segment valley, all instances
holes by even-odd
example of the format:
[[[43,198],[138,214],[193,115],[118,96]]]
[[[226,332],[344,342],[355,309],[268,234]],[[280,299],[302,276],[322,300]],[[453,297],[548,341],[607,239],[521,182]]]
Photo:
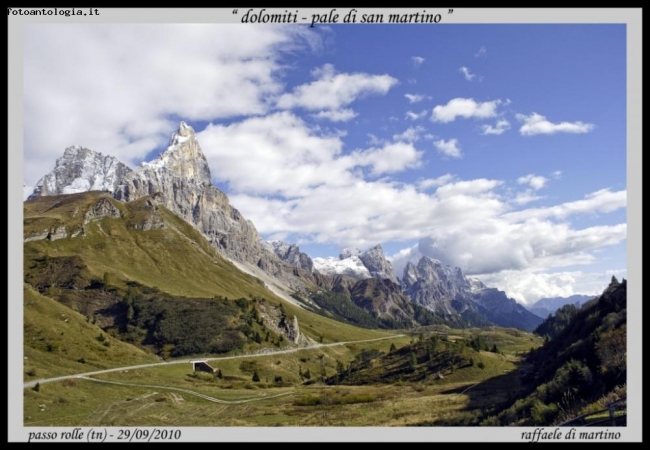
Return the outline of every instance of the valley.
[[[25,426],[474,426],[550,425],[626,396],[626,282],[613,278],[604,293],[580,304],[567,304],[544,320],[504,293],[428,256],[407,264],[398,278],[379,244],[365,250],[345,248],[337,259],[311,258],[296,245],[262,240],[252,223],[231,206],[228,197],[212,184],[210,171],[192,128],[182,121],[167,150],[156,159],[132,170],[115,160],[79,146],[68,148],[24,204],[23,317],[23,393]],[[548,309],[563,301],[554,298]]]
[[[144,366],[109,369],[110,372],[74,375],[48,383],[41,381],[38,391],[33,390],[36,380],[25,383],[25,425],[56,426],[379,426],[405,426],[477,415],[481,409],[505,400],[515,378],[512,374],[518,361],[519,348],[540,344],[540,339],[523,333],[518,337],[499,331],[493,331],[504,351],[503,355],[485,351],[471,352],[475,367],[446,367],[431,373],[424,361],[415,382],[408,370],[393,380],[382,381],[370,379],[363,384],[332,383],[331,377],[337,377],[337,364],[348,366],[361,359],[352,355],[376,356],[390,353],[391,343],[401,350],[419,336],[396,336],[366,341],[320,345],[314,348],[285,350],[267,354],[241,355],[217,358],[199,358],[218,368],[220,375],[192,371],[190,360],[171,361]],[[253,373],[258,373],[259,381],[252,381]],[[465,330],[465,337],[474,334]]]

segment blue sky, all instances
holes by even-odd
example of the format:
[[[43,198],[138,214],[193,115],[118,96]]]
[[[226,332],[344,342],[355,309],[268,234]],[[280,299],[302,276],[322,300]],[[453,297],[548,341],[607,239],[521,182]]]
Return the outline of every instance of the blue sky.
[[[149,25],[30,25],[25,32],[25,185],[31,186],[52,167],[67,145],[81,145],[116,157],[133,167],[163,151],[181,119],[193,126],[209,162],[215,184],[228,194],[233,205],[253,222],[264,238],[296,242],[313,257],[336,256],[343,247],[381,244],[400,275],[405,262],[426,255],[456,266],[525,303],[546,296],[599,293],[613,275],[626,277],[626,25],[602,24],[490,24],[278,26],[153,24]]]

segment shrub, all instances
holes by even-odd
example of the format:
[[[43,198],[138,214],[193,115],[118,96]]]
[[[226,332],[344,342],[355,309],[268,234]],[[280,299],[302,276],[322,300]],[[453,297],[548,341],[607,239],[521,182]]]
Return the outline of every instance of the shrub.
[[[364,403],[375,402],[375,397],[370,394],[348,394],[350,395],[345,395],[341,397],[340,402],[342,404]]]
[[[557,404],[553,404],[547,405],[536,399],[530,411],[532,420],[535,425],[549,425],[553,419],[557,416],[558,410]]]
[[[312,406],[321,404],[322,402],[321,398],[317,396],[308,395],[303,397],[296,400],[295,403],[298,406]]]
[[[59,350],[61,346],[62,345],[58,342],[51,342],[53,343],[48,343],[46,348],[48,352],[55,352]]]

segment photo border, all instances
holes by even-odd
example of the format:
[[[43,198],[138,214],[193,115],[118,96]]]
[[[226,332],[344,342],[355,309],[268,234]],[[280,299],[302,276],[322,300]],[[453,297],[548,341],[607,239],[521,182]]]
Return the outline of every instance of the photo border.
[[[618,442],[640,442],[642,438],[642,354],[641,350],[642,336],[642,196],[642,8],[454,8],[453,14],[446,14],[448,8],[357,8],[357,14],[367,9],[375,13],[421,12],[442,13],[442,21],[438,24],[415,24],[411,26],[447,26],[484,23],[507,24],[560,23],[564,24],[615,23],[626,24],[627,52],[627,258],[628,305],[634,312],[627,316],[628,387],[630,394],[627,400],[628,418],[627,426],[615,428],[622,433]],[[22,201],[21,178],[24,172],[23,149],[23,33],[27,23],[240,23],[241,12],[236,16],[230,8],[99,8],[102,15],[93,17],[35,16],[8,16],[8,298],[8,442],[27,441],[28,431],[51,431],[59,427],[23,427],[23,320],[22,287],[18,281],[23,277]],[[522,441],[521,432],[535,430],[531,427],[420,427],[416,428],[382,427],[181,427],[183,442],[480,442]],[[301,16],[327,12],[330,8],[290,8],[300,10]],[[341,18],[351,8],[337,8]],[[281,12],[286,8],[277,8],[275,12]],[[69,432],[70,427],[60,427]]]

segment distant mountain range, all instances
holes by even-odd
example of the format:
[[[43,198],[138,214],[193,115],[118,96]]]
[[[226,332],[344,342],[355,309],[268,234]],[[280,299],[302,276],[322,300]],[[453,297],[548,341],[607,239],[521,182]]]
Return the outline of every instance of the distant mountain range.
[[[551,314],[555,313],[561,307],[568,304],[572,304],[578,307],[580,306],[596,296],[580,295],[573,295],[568,297],[562,297],[542,298],[532,304],[527,306],[527,309],[539,317],[545,319]]]
[[[540,315],[543,308],[552,308],[551,302],[535,303],[535,315],[497,289],[486,287],[478,280],[466,278],[460,269],[443,265],[440,261],[423,256],[417,264],[408,263],[399,281],[379,244],[362,252],[355,248],[346,249],[336,258],[311,258],[296,245],[278,241],[264,242],[252,223],[230,204],[228,196],[212,184],[210,170],[193,129],[182,121],[172,136],[168,148],[153,161],[143,163],[133,169],[111,157],[80,146],[69,147],[57,161],[54,169],[40,180],[28,200],[91,191],[105,191],[116,200],[129,203],[144,198],[155,198],[155,204],[165,207],[199,231],[214,249],[244,272],[257,278],[270,290],[287,301],[322,314],[324,309],[313,300],[324,289],[345,298],[375,317],[401,326],[422,324],[434,317],[457,326],[484,326],[493,324],[530,330],[535,328],[547,314]],[[41,230],[42,237],[71,237],[70,230]],[[39,238],[33,235],[25,237],[26,241]],[[417,312],[423,308],[428,314]],[[116,207],[105,204],[108,209]]]

